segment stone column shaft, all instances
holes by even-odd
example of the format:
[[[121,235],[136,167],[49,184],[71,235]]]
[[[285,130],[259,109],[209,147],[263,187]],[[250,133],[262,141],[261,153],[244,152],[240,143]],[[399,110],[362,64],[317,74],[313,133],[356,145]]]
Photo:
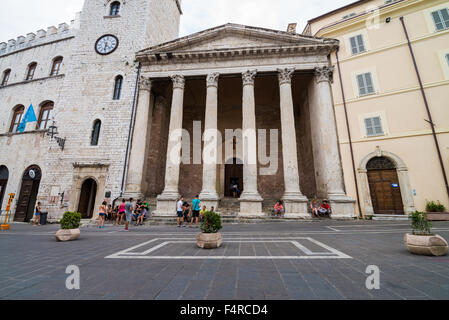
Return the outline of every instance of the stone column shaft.
[[[285,69],[278,69],[278,73],[280,89],[280,102],[283,160],[284,176],[285,190],[283,198],[286,208],[286,217],[308,217],[307,210],[307,198],[301,193],[299,180],[298,159],[294,109],[292,93],[291,78],[295,68],[287,68]]]
[[[216,184],[217,180],[218,148],[218,135],[217,131],[218,119],[218,85],[219,73],[208,74],[206,81],[207,87],[205,121],[204,143],[203,160],[203,185],[200,197],[201,201],[209,208],[213,206],[217,209],[219,197]]]
[[[351,218],[355,217],[355,213],[354,200],[346,195],[344,184],[342,166],[340,156],[338,136],[333,101],[331,83],[333,71],[333,67],[315,68],[315,78],[311,84],[312,88],[310,94],[313,103],[310,106],[310,114],[312,126],[312,136],[315,161],[315,169],[318,175],[317,180],[317,189],[331,201],[331,206],[333,206],[334,218]]]
[[[165,185],[163,193],[157,197],[158,201],[156,215],[173,215],[176,210],[176,201],[179,197],[179,179],[181,156],[181,150],[183,114],[184,91],[185,83],[184,77],[180,75],[176,75],[172,77],[173,85],[173,94],[170,119],[169,134],[166,162]]]
[[[125,191],[125,197],[142,198],[142,187],[146,148],[147,134],[151,128],[151,121],[150,116],[152,113],[153,104],[151,101],[151,83],[150,79],[141,76],[139,84],[139,95],[136,113],[135,123],[133,133],[133,137],[128,168],[127,181]]]
[[[254,80],[258,70],[250,70],[243,73],[243,98],[242,105],[243,121],[242,125],[243,141],[243,176],[244,181],[243,192],[240,199],[241,203],[241,210],[240,215],[251,216],[258,216],[262,214],[262,202],[263,200],[258,191],[258,175],[257,152],[257,144],[255,108],[255,103]]]

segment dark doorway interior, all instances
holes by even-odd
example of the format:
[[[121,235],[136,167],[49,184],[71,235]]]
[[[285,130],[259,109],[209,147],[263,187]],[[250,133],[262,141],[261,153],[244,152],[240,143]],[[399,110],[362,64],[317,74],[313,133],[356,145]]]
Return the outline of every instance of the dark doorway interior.
[[[88,179],[84,181],[81,190],[80,199],[79,203],[78,210],[82,215],[82,219],[91,219],[93,216],[94,209],[96,197],[97,187],[97,183],[92,179]]]
[[[7,168],[4,166],[0,166],[0,210],[1,210],[3,202],[4,197],[6,192],[6,188],[9,176],[9,172]]]
[[[23,176],[22,181],[17,208],[14,218],[14,221],[23,222],[29,222],[33,217],[41,178],[41,169],[37,166],[30,166],[25,172]]]
[[[231,197],[233,196],[231,192],[231,184],[237,184],[240,194],[243,192],[243,165],[241,161],[236,158],[234,158],[231,163],[227,163],[225,167],[225,196],[227,197]]]
[[[375,214],[391,214],[404,215],[404,209],[398,177],[394,163],[387,158],[382,157],[372,159],[367,165],[368,178],[373,208]]]

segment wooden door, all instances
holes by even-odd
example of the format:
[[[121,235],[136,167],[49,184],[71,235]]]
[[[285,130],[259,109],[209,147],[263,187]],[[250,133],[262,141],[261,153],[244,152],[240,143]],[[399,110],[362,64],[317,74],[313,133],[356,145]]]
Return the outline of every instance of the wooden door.
[[[22,186],[20,192],[18,203],[16,211],[14,218],[14,221],[22,222],[26,222],[27,216],[29,209],[30,200],[32,195],[33,185],[33,181],[31,180],[22,180]]]
[[[78,210],[82,215],[82,219],[89,219],[93,217],[94,205],[95,205],[96,193],[97,189],[95,181],[91,179],[87,179],[83,184],[81,190],[80,198],[79,203]]]
[[[239,188],[241,194],[243,191],[243,164],[226,164],[225,169],[225,196],[228,197],[232,197],[230,189],[231,182],[236,182]],[[236,163],[235,160],[234,163]]]
[[[404,214],[404,209],[398,177],[396,169],[385,169],[381,170],[368,170],[368,177],[370,190],[372,203],[375,214]]]

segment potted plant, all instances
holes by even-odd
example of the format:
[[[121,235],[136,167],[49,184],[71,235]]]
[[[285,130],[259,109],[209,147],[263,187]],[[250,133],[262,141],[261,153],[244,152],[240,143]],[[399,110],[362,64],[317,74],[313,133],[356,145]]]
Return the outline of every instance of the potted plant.
[[[426,204],[427,219],[430,221],[449,221],[449,214],[446,210],[445,206],[439,201],[435,202],[436,201],[427,201]]]
[[[411,219],[412,233],[406,234],[404,240],[408,250],[412,253],[417,255],[440,256],[446,255],[448,252],[448,244],[445,239],[440,236],[431,233],[431,225],[427,218],[425,213],[416,211],[418,212],[411,213],[409,218]]]
[[[203,214],[203,222],[201,223],[201,227],[202,233],[198,234],[197,239],[197,246],[204,249],[210,249],[219,248],[222,244],[222,236],[219,232],[222,228],[222,224],[221,217],[219,214],[212,212],[208,211]]]
[[[78,239],[80,235],[80,228],[79,230],[80,222],[82,217],[81,213],[75,212],[65,212],[63,217],[60,221],[61,229],[57,231],[56,236],[57,241],[70,241]]]

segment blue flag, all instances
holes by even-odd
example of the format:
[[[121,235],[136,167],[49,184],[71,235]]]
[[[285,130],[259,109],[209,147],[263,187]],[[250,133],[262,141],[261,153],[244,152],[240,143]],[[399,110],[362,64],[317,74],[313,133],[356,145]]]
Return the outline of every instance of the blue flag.
[[[37,119],[32,104],[31,104],[28,109],[25,115],[22,120],[17,129],[17,132],[23,133],[25,131],[26,125],[29,122],[37,122]]]

